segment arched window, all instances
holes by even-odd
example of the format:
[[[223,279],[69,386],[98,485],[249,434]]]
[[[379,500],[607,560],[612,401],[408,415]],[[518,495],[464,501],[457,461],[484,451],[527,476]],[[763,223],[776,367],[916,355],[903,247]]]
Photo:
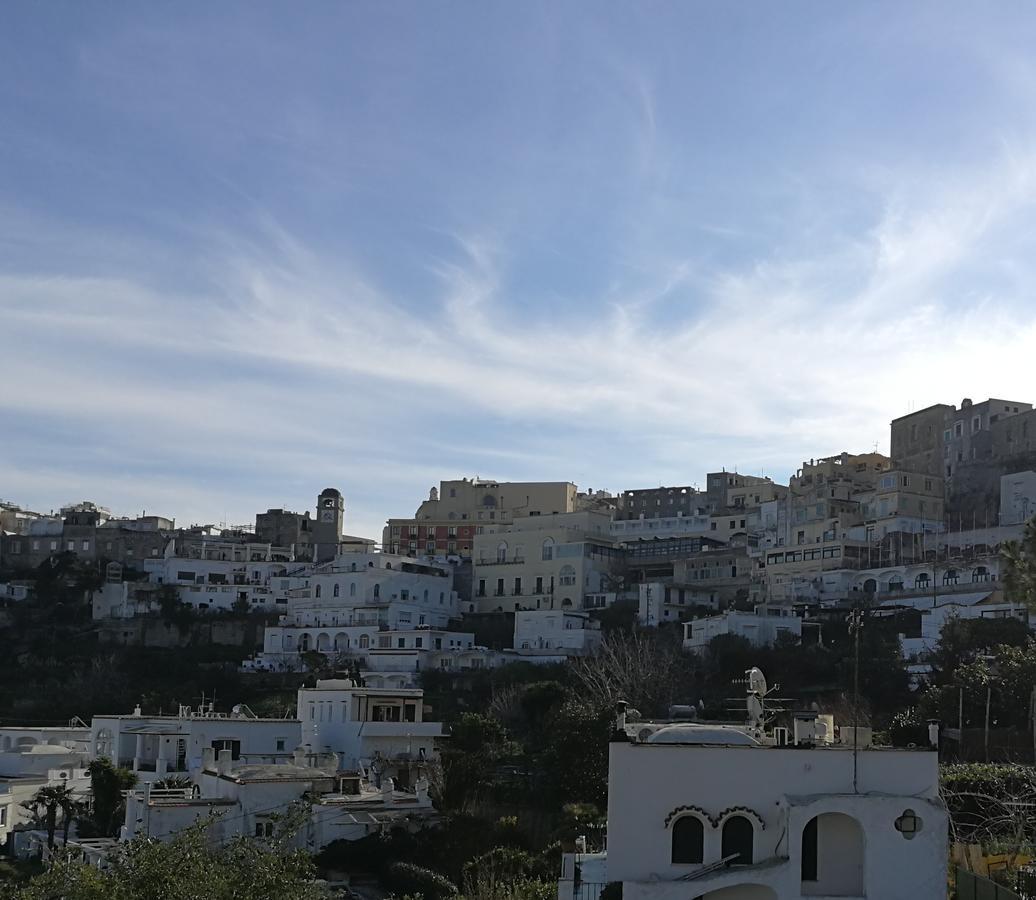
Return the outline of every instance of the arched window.
[[[350,597],[354,597],[356,594],[356,582],[351,582],[349,588],[349,593]]]
[[[320,584],[315,585],[315,598],[320,598],[322,589]]]
[[[309,634],[304,632],[300,635],[299,642],[299,652],[307,652],[310,648],[310,638]]]
[[[866,593],[872,594],[876,592],[877,588],[877,583],[875,579],[871,578],[866,579],[863,585],[863,591]]]
[[[904,583],[902,577],[898,575],[894,575],[889,579],[888,589],[890,592],[894,592],[903,590]]]
[[[507,551],[507,542],[500,542],[497,549],[497,562],[501,563],[506,561]]]
[[[928,586],[930,580],[928,573],[922,572],[915,577],[914,588],[924,588]]]
[[[566,607],[571,606],[572,606],[572,602],[571,599],[566,597],[562,601],[562,606]]]
[[[375,584],[373,588],[373,597],[376,599],[380,597],[380,584]]]
[[[553,539],[548,538],[543,541],[542,548],[542,560],[548,561],[553,559],[554,545]]]
[[[97,734],[95,745],[96,756],[110,758],[112,754],[113,744],[113,734],[111,730],[107,728],[100,728]],[[4,749],[9,750],[11,746],[11,742],[10,737],[5,737],[4,742]]]
[[[725,859],[730,856],[735,855],[734,859],[730,860],[730,865],[750,865],[753,861],[754,828],[750,820],[743,816],[735,815],[727,819],[723,826],[721,855]]]
[[[340,595],[340,584],[335,583],[333,587],[333,597],[337,599]]]
[[[973,569],[972,574],[972,582],[975,583],[989,581],[990,579],[988,569],[984,566],[978,566]]]
[[[943,585],[955,585],[959,583],[959,575],[956,569],[950,569],[944,573],[942,581]]]
[[[387,569],[391,569],[392,567],[391,563],[389,562],[387,562],[385,568]]]
[[[349,648],[349,639],[347,634],[343,633],[339,633],[335,635],[334,644],[334,649],[337,651],[345,650]]]
[[[704,829],[701,820],[692,815],[684,815],[675,821],[672,831],[672,864],[702,864],[704,855]]]
[[[576,576],[575,569],[571,566],[566,564],[561,569],[559,575],[559,583],[563,586],[574,586],[576,583]]]
[[[353,562],[350,567],[350,571],[356,572],[357,568],[357,563]]]
[[[369,635],[364,634],[359,637],[359,646],[361,649],[365,649],[369,648]]]

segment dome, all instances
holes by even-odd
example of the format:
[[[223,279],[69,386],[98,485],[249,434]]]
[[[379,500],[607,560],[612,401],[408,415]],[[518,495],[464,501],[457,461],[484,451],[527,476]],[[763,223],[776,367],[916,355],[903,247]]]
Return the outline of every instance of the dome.
[[[686,744],[721,744],[747,746],[757,746],[759,742],[742,730],[733,726],[688,724],[684,723],[665,726],[654,733],[646,739],[646,743]]]

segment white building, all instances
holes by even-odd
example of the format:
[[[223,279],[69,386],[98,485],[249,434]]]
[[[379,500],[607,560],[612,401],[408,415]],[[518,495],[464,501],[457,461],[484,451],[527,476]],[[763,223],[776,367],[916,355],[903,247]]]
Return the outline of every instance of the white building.
[[[1036,471],[1026,471],[1003,476],[1000,480],[1000,525],[1016,525],[1025,523],[1036,516]]]
[[[384,777],[392,777],[401,785],[414,785],[427,763],[437,757],[436,740],[443,736],[442,723],[424,720],[425,709],[422,690],[416,689],[383,689],[356,685],[351,679],[318,680],[315,688],[303,688],[298,691],[297,712],[302,724],[302,742],[314,752],[337,754],[341,770],[367,774],[377,783]]]
[[[12,582],[0,583],[0,604],[4,601],[13,603],[22,602],[28,599],[32,595],[33,586],[31,582],[13,581]]]
[[[0,727],[0,846],[4,845],[8,832],[30,820],[30,813],[20,804],[30,800],[42,786],[66,785],[78,792],[85,792],[89,782],[83,767],[87,764],[90,729],[73,725],[66,727]]]
[[[702,652],[715,637],[730,634],[746,639],[754,646],[771,646],[782,637],[801,639],[802,621],[791,608],[760,605],[753,612],[729,611],[724,614],[683,622],[684,633],[683,648],[692,652]]]
[[[513,646],[515,654],[521,657],[534,658],[540,656],[563,659],[569,656],[579,656],[592,654],[599,648],[602,640],[599,622],[593,620],[587,612],[545,609],[519,611],[515,613]]]
[[[369,655],[376,650],[412,651],[418,665],[405,665],[402,671],[412,673],[420,668],[438,667],[438,654],[473,649],[474,635],[446,630],[448,623],[460,614],[458,596],[452,588],[453,570],[448,563],[419,562],[409,557],[377,553],[348,553],[316,568],[288,593],[286,613],[275,626],[266,627],[262,650],[242,667],[247,671],[294,671],[306,668],[302,656],[310,651],[349,658],[366,672]]]
[[[842,897],[908,900],[946,896],[948,816],[939,798],[938,760],[936,751],[887,749],[816,741],[813,721],[797,719],[795,743],[778,747],[773,737],[752,729],[702,724],[637,725],[618,728],[609,749],[608,851],[592,860],[607,882],[622,882],[624,900],[787,900],[798,897]],[[564,900],[574,896],[572,856],[566,857],[558,896]]]
[[[90,725],[91,758],[106,757],[117,765],[132,769],[142,782],[159,780],[171,773],[193,773],[201,767],[205,749],[229,750],[233,761],[272,763],[289,759],[301,742],[301,725],[297,719],[257,718],[242,707],[236,707],[230,715],[216,713],[210,705],[196,710],[182,706],[177,715],[145,716],[137,709],[129,716],[95,716]]]
[[[358,776],[341,774],[334,755],[310,754],[300,749],[286,762],[274,764],[247,764],[231,760],[229,751],[214,755],[208,752],[192,786],[184,789],[155,789],[149,784],[128,794],[126,818],[120,839],[129,840],[139,836],[166,841],[199,819],[215,816],[216,820],[206,833],[210,841],[222,843],[239,836],[267,839],[277,837],[278,823],[294,808],[301,812],[301,826],[289,842],[314,853],[334,840],[356,840],[387,827],[411,826],[435,815],[425,782],[419,782],[412,791],[397,789],[391,778],[385,778],[380,788],[374,788]]]

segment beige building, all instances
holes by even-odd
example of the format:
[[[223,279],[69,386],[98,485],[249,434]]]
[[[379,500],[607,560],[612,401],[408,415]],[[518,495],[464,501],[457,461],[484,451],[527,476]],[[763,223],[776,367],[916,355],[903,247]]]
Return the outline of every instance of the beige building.
[[[581,609],[587,594],[607,593],[611,587],[611,575],[623,554],[610,535],[610,515],[601,512],[584,511],[554,515],[539,515],[515,519],[508,525],[488,527],[475,538],[473,555],[474,577],[473,599],[480,612],[505,611],[528,609]]]
[[[518,518],[570,513],[599,499],[598,495],[579,495],[574,484],[567,482],[502,482],[476,478],[442,481],[439,487],[430,489],[428,499],[423,501],[412,518],[390,519],[384,529],[383,546],[387,552],[413,556],[426,555],[454,555],[465,558],[471,557],[475,536],[490,528],[495,529]]]
[[[1011,444],[1021,444],[1029,435],[1021,436],[1023,424],[1027,433],[1030,416],[1021,421],[1016,434],[1009,426],[1011,418],[1031,412],[1034,408],[1030,403],[992,398],[978,404],[965,397],[958,408],[950,404],[938,404],[893,420],[890,429],[890,451],[897,464],[911,471],[920,471],[952,479],[960,466],[1017,453],[1017,447],[1008,445],[1007,434],[1011,434]]]

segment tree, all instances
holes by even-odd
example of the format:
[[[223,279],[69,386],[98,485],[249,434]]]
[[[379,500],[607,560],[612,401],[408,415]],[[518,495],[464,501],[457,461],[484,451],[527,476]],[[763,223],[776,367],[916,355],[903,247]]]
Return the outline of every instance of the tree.
[[[91,762],[87,768],[91,781],[92,811],[91,818],[94,832],[102,836],[116,836],[122,824],[125,812],[123,792],[132,788],[137,782],[137,776],[132,772],[124,768],[116,767],[108,758],[102,757]]]
[[[958,669],[962,666],[970,663],[980,656],[990,653],[992,648],[1002,645],[1023,647],[1028,643],[1030,632],[1027,624],[1015,618],[989,618],[969,619],[953,618],[946,622],[941,631],[938,643],[930,658],[933,671],[933,680],[940,684],[951,683]]]
[[[64,820],[63,837],[66,844],[71,821],[77,809],[73,791],[66,785],[49,785],[41,787],[31,799],[23,803],[24,807],[32,811],[35,817],[42,820],[47,831],[48,847],[54,849],[57,823],[57,813],[61,812]]]
[[[1036,609],[1036,516],[1024,526],[1022,540],[1007,542],[1001,551],[1007,566],[1005,578],[1008,598],[1025,604],[1031,609]]]
[[[503,725],[499,722],[485,715],[465,712],[452,727],[450,741],[440,753],[442,784],[439,802],[441,808],[462,811],[468,809],[490,785],[495,767],[503,760],[516,753],[517,747],[511,742]]]
[[[682,690],[687,665],[679,644],[666,633],[637,631],[632,633],[615,632],[605,638],[597,655],[577,658],[572,665],[573,674],[581,689],[579,693],[593,709],[613,709],[617,701],[625,700],[646,715],[666,715],[669,706]]]
[[[566,803],[588,803],[603,808],[607,801],[608,757],[608,744],[613,726],[614,715],[609,707],[595,708],[582,701],[572,699],[551,714],[544,732],[546,744],[538,759],[538,768],[543,774],[544,782],[540,797],[540,803],[555,809]]]
[[[27,886],[14,893],[13,900],[135,900],[145,897],[163,897],[169,900],[237,900],[242,897],[275,897],[279,900],[319,900],[327,895],[314,880],[314,869],[307,853],[282,846],[271,848],[251,838],[237,837],[224,844],[212,841],[208,828],[216,820],[210,817],[181,831],[171,842],[150,841],[141,838],[120,846],[109,858],[109,868],[102,871],[80,862],[57,862],[46,872],[32,879]]]

